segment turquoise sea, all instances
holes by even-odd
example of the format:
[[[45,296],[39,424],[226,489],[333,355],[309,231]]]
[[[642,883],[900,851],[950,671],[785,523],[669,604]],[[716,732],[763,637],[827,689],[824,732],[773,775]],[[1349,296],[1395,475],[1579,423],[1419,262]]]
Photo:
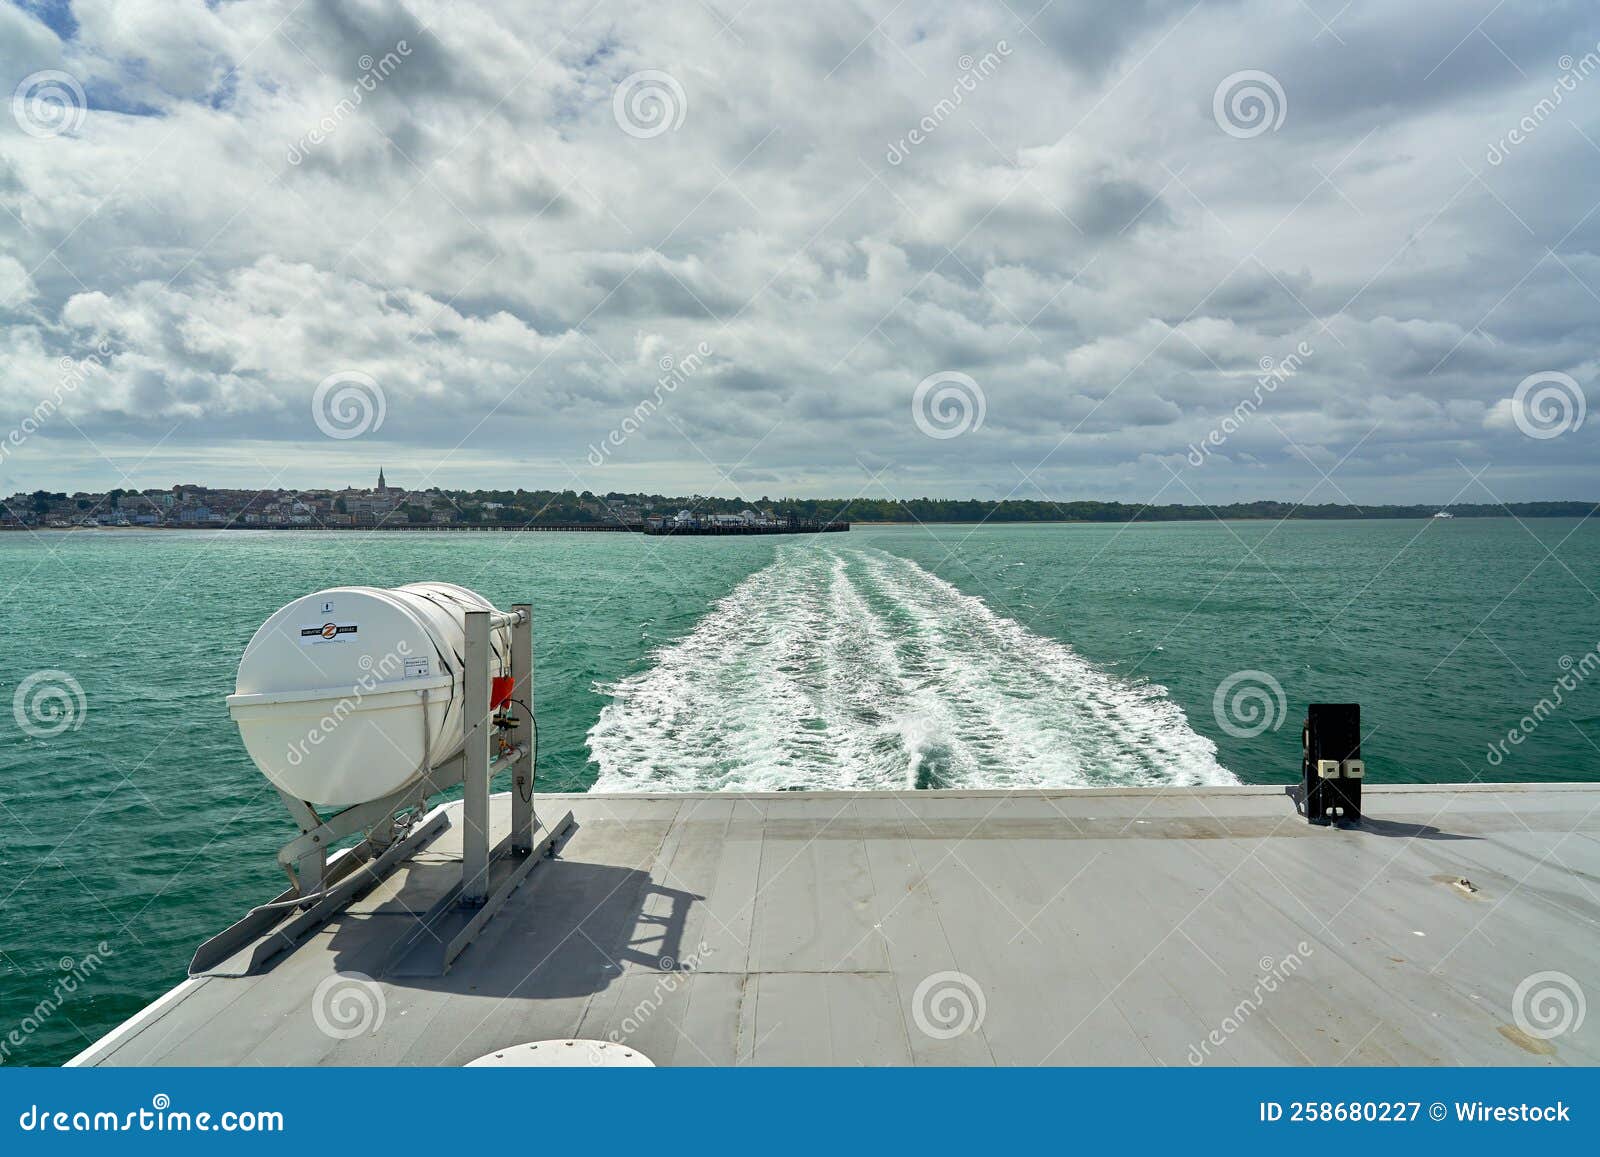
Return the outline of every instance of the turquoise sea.
[[[499,604],[534,603],[541,787],[547,790],[859,789],[1292,781],[1298,774],[1298,723],[1309,700],[1361,702],[1369,776],[1376,782],[1534,781],[1600,778],[1600,674],[1584,682],[1600,638],[1600,521],[1427,521],[866,527],[818,538],[647,538],[623,534],[85,532],[0,535],[0,930],[0,1054],[8,1064],[59,1064],[178,981],[194,945],[282,887],[273,852],[292,830],[279,801],[247,759],[222,701],[252,630],[283,602],[326,586],[442,579],[472,586]],[[1570,685],[1522,743],[1488,754],[1565,677]],[[103,962],[58,1006],[41,1009],[67,971],[104,943]]]

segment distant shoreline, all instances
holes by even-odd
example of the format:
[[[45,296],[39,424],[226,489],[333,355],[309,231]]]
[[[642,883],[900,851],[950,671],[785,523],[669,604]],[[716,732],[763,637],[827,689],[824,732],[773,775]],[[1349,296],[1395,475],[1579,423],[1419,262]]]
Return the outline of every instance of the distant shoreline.
[[[544,523],[458,524],[380,524],[364,526],[223,524],[219,525],[175,525],[39,527],[0,525],[0,533],[147,533],[152,532],[213,533],[228,532],[346,534],[568,533],[635,534],[645,537],[740,537],[731,535],[648,534],[641,524],[554,524]],[[859,528],[956,526],[1066,526],[1205,525],[1211,523],[1236,523],[1416,522],[1473,520],[1584,519],[1600,510],[1600,504],[1588,511],[1509,512],[1474,514],[1453,514],[1447,519],[1436,519],[1433,515],[1409,513],[1320,514],[1312,516],[1228,515],[1176,518],[1129,518],[1027,519],[996,517],[956,519],[851,520],[850,525]]]
[[[381,530],[389,533],[548,531],[657,533],[671,526],[687,530],[702,524],[730,534],[735,524],[749,533],[777,523],[796,528],[848,522],[860,525],[930,524],[1125,524],[1141,522],[1413,520],[1440,517],[1586,518],[1600,512],[1595,501],[1453,502],[1443,507],[1420,503],[1355,504],[1272,500],[1172,503],[1064,499],[890,498],[837,498],[676,496],[644,492],[407,489],[390,483],[380,469],[374,488],[250,490],[185,484],[134,491],[115,489],[103,493],[19,492],[0,502],[0,528],[64,529],[110,527],[211,530]]]

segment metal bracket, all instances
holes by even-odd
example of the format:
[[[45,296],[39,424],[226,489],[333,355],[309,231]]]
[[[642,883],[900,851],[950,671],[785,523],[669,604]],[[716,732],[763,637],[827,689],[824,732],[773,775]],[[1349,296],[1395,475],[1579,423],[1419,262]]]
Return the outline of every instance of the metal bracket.
[[[195,952],[188,969],[189,976],[251,976],[273,958],[292,949],[364,889],[376,885],[399,863],[413,855],[450,825],[445,807],[436,809],[405,837],[375,856],[367,841],[338,853],[329,862],[325,894],[302,909],[292,904],[302,893],[289,889],[202,944]]]
[[[558,843],[564,840],[575,825],[571,811],[545,832],[528,855],[516,854],[511,834],[501,841],[488,861],[496,883],[483,903],[469,906],[461,900],[466,881],[440,899],[407,938],[399,944],[383,968],[382,975],[398,977],[436,977],[444,975],[461,952],[465,950],[540,862],[553,856]]]

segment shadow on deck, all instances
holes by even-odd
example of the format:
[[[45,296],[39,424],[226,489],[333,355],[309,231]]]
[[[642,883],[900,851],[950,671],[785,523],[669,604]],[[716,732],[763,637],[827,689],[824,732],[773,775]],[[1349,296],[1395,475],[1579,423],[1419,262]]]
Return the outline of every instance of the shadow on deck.
[[[375,960],[375,945],[391,954],[399,933],[414,929],[419,909],[408,902],[413,891],[423,911],[431,888],[421,881],[394,894],[394,908],[336,919],[329,944],[335,971],[372,973],[395,987],[538,999],[581,997],[602,991],[631,969],[668,973],[683,971],[683,936],[690,909],[704,897],[656,883],[645,870],[551,858],[541,864],[444,977],[397,976],[387,971],[394,959]],[[458,863],[443,869],[459,873]]]

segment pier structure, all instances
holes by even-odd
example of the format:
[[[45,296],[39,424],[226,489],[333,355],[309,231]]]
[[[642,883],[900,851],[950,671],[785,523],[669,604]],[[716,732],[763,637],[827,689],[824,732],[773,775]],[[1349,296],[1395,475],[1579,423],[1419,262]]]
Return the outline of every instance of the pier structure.
[[[754,524],[699,522],[688,525],[665,521],[655,525],[646,524],[642,531],[650,535],[706,536],[796,534],[846,532],[851,529],[848,521],[813,522],[795,522],[771,524]]]

